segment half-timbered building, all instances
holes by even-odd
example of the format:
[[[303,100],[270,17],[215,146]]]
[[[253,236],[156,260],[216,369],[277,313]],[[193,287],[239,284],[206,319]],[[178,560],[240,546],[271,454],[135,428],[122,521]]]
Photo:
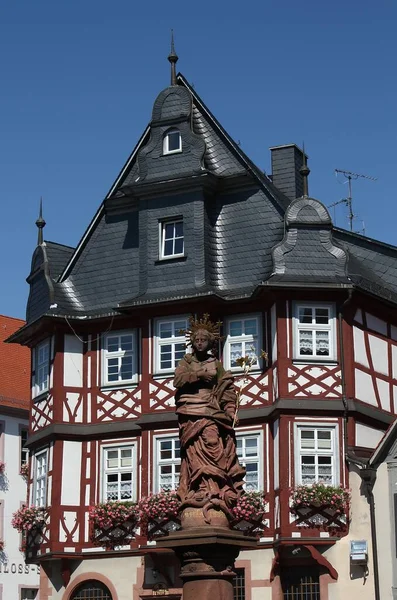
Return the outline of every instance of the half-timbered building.
[[[32,398],[30,416],[30,502],[48,508],[48,521],[39,546],[28,558],[41,564],[41,600],[130,599],[149,598],[161,592],[178,599],[181,589],[173,556],[138,534],[132,543],[109,551],[90,542],[89,507],[103,501],[138,498],[163,489],[174,489],[178,484],[179,444],[174,405],[173,371],[185,351],[184,329],[190,314],[208,313],[222,324],[223,341],[219,349],[224,366],[234,373],[243,391],[236,434],[239,456],[247,471],[246,487],[266,492],[266,527],[255,550],[242,551],[237,562],[236,598],[248,600],[354,598],[373,600],[379,588],[378,560],[374,560],[370,503],[362,477],[369,459],[397,411],[397,248],[335,227],[324,204],[308,195],[305,152],[293,144],[271,148],[272,176],[265,175],[230,137],[183,76],[176,76],[173,54],[171,85],[160,92],[154,103],[151,120],[76,248],[42,240],[43,218],[38,218],[39,238],[32,260],[26,324],[9,340],[32,348]],[[303,511],[291,512],[291,491],[299,485],[309,486],[318,482],[352,489],[349,516],[321,512],[315,504]],[[262,348],[269,358],[256,360],[244,380],[236,359],[253,352],[258,357]],[[367,542],[361,561],[355,562],[351,542]],[[392,597],[391,582],[382,598]]]

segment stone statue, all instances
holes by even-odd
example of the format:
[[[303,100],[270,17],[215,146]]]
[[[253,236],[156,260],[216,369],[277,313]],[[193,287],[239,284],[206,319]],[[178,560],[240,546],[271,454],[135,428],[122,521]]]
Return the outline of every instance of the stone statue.
[[[207,314],[200,320],[190,319],[190,328],[187,333],[192,350],[192,354],[186,354],[177,367],[175,372],[174,385],[177,389],[176,396],[176,410],[179,424],[181,452],[181,468],[178,494],[182,503],[182,527],[187,527],[186,515],[195,513],[189,524],[197,526],[207,524],[226,526],[232,517],[231,510],[242,492],[245,470],[238,462],[233,424],[236,407],[236,395],[233,376],[229,371],[225,371],[221,363],[215,356],[215,348],[219,339],[219,326],[210,322]]]

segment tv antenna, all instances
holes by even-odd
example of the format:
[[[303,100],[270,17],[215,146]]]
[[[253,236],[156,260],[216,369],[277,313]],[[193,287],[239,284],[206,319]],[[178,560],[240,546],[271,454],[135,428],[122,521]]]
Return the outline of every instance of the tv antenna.
[[[356,180],[361,178],[373,181],[377,181],[377,178],[362,174],[360,174],[348,171],[347,170],[335,169],[335,175],[341,174],[346,178],[348,185],[348,197],[340,200],[330,205],[330,207],[334,207],[340,204],[345,204],[348,209],[348,216],[350,231],[353,231],[353,221],[356,216],[353,212],[352,205],[352,180]]]

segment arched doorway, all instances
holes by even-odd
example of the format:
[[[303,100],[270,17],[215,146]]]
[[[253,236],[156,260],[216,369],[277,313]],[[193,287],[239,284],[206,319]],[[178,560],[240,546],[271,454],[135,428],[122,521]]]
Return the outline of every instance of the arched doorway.
[[[102,583],[96,580],[88,580],[78,586],[74,591],[70,599],[71,600],[113,600],[111,593],[107,587]]]

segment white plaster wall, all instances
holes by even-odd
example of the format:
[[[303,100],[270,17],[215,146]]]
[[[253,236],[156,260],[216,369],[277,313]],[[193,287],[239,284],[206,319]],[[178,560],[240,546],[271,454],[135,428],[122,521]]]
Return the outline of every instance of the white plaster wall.
[[[364,600],[374,600],[374,583],[373,576],[369,505],[365,496],[361,494],[361,478],[356,467],[352,467],[349,475],[350,487],[352,491],[351,502],[351,522],[348,536],[343,537],[333,546],[324,552],[324,555],[336,569],[339,575],[337,583],[328,585],[329,600]],[[363,571],[360,567],[350,568],[350,540],[367,540],[369,549],[369,576],[364,581]]]
[[[120,557],[101,559],[86,559],[82,561],[73,572],[71,579],[68,585],[68,590],[72,590],[74,586],[73,582],[77,577],[86,573],[97,573],[106,577],[113,583],[117,593],[118,600],[132,600],[133,596],[133,587],[137,582],[137,571],[141,564],[142,557],[138,556],[131,556],[129,557]],[[62,585],[59,571],[53,567],[54,578],[52,581],[52,591],[51,600],[62,600],[66,588]]]
[[[377,475],[373,491],[375,503],[375,513],[377,533],[377,545],[379,569],[380,589],[380,596],[382,600],[392,599],[392,583],[393,579],[391,558],[393,550],[392,535],[394,534],[394,530],[391,525],[392,509],[390,505],[389,484],[388,470],[386,463],[382,463],[377,470]]]
[[[356,395],[357,399],[375,406],[378,406],[373,385],[372,378],[370,375],[356,368],[355,371],[355,381]]]
[[[0,553],[0,583],[3,587],[3,600],[11,600],[19,598],[18,585],[35,588],[39,586],[39,568],[34,565],[25,565],[23,554],[19,551],[20,543],[20,535],[11,525],[12,514],[19,508],[22,502],[26,502],[27,493],[25,480],[20,475],[20,426],[28,427],[28,421],[4,415],[0,415],[0,419],[4,422],[4,454],[3,459],[6,465],[4,475],[0,477],[0,500],[3,507],[2,528],[3,532],[2,537],[5,544],[4,551]]]
[[[83,344],[76,336],[67,334],[64,337],[64,385],[72,387],[82,387],[83,383]]]
[[[251,581],[254,586],[264,584],[270,575],[272,566],[272,561],[274,557],[274,552],[270,549],[263,550],[249,551],[241,551],[237,560],[251,560]],[[251,600],[272,600],[272,588],[263,586],[264,587],[251,587]]]
[[[387,334],[387,323],[383,320],[382,320],[375,316],[369,313],[366,313],[367,327],[381,334],[386,336]]]
[[[61,495],[61,505],[80,506],[80,480],[82,453],[82,442],[64,441],[63,446],[62,482]]]
[[[370,348],[374,369],[377,372],[388,376],[388,346],[386,341],[370,334],[368,335]]]
[[[361,423],[356,423],[356,445],[359,446],[369,448],[375,448],[384,435],[384,431],[370,427]]]
[[[353,325],[354,354],[354,357],[356,362],[368,368],[369,368],[368,358],[367,357],[364,339],[364,332],[360,329]]]

